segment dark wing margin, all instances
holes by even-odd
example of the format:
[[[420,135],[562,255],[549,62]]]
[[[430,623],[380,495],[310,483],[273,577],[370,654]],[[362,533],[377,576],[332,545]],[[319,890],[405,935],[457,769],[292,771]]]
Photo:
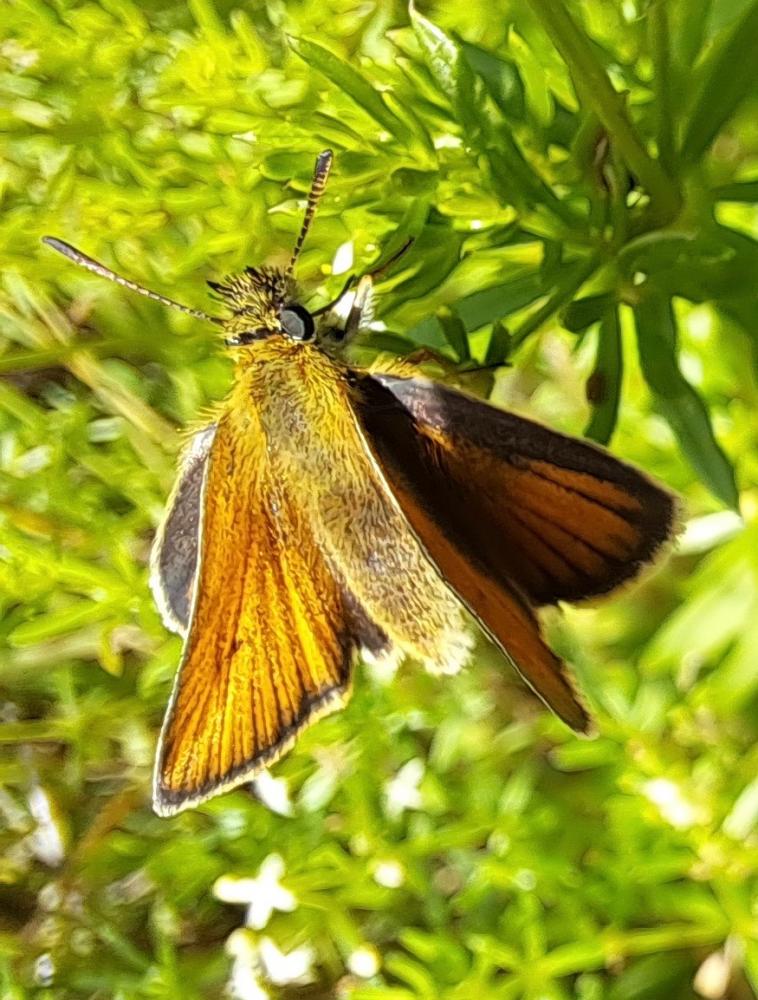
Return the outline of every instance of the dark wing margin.
[[[182,457],[175,487],[168,503],[165,518],[155,537],[151,557],[151,586],[156,603],[166,627],[181,635],[186,634],[189,623],[193,591],[197,569],[201,524],[202,498],[207,462],[216,432],[216,424],[211,424],[194,434]]]
[[[398,403],[407,417],[405,430],[398,425],[395,432],[415,441],[415,460],[429,472],[439,504],[471,554],[477,558],[494,578],[514,582],[532,603],[539,606],[563,601],[574,602],[605,594],[637,576],[671,538],[676,527],[677,505],[674,495],[641,472],[597,446],[562,434],[429,380],[382,375],[373,377]],[[366,418],[380,433],[382,416],[380,412]],[[393,440],[384,447],[398,447]]]

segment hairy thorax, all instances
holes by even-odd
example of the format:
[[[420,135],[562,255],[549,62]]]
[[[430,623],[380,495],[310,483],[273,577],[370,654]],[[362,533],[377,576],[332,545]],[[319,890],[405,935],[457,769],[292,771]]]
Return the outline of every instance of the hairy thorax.
[[[431,669],[450,672],[458,668],[468,655],[469,642],[460,605],[429,560],[391,494],[368,449],[348,402],[351,389],[344,369],[311,344],[296,344],[282,337],[273,337],[249,347],[240,361],[233,402],[225,417],[247,423],[239,432],[262,437],[265,442],[265,462],[272,509],[276,512],[277,494],[286,496],[305,516],[319,546],[340,578],[372,619],[405,652],[425,661]]]

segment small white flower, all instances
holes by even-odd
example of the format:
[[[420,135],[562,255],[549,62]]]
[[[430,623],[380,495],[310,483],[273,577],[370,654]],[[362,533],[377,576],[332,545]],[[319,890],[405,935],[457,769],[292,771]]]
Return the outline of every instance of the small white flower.
[[[305,984],[313,981],[312,967],[315,956],[313,949],[307,945],[294,949],[287,953],[282,952],[270,937],[262,937],[259,944],[259,954],[264,973],[267,979],[276,985],[297,984]]]
[[[264,770],[253,780],[255,791],[261,801],[269,810],[283,816],[288,817],[293,816],[293,807],[289,795],[288,785],[286,779],[273,777],[269,770]]]
[[[740,940],[732,936],[726,939],[723,948],[708,955],[697,970],[693,982],[694,991],[707,1000],[722,1000],[727,994],[735,965],[739,968],[742,963],[743,955],[743,947]]]
[[[37,824],[36,828],[30,835],[28,839],[31,849],[38,860],[50,867],[57,867],[65,860],[65,846],[63,832],[59,823],[52,803],[47,793],[42,787],[37,785],[32,788],[28,796],[28,802],[30,811]]]
[[[226,903],[246,904],[248,908],[245,919],[245,926],[260,930],[266,926],[274,910],[290,912],[297,906],[295,896],[279,882],[285,870],[284,860],[277,854],[270,854],[261,864],[258,876],[253,878],[242,878],[231,876],[223,876],[216,881],[213,891],[217,898]]]
[[[260,979],[261,970],[255,938],[251,932],[243,929],[238,929],[229,936],[226,943],[226,950],[233,958],[233,962],[228,987],[228,993],[235,1000],[269,1000],[269,994],[261,984]]]
[[[44,953],[37,958],[34,964],[34,978],[36,983],[43,987],[49,987],[53,985],[55,970],[55,966],[52,957],[49,953]]]
[[[15,465],[15,474],[20,477],[25,477],[42,470],[50,464],[52,453],[51,448],[46,445],[41,445],[29,450],[17,458]]]
[[[656,805],[662,817],[676,829],[687,829],[696,824],[700,819],[697,807],[685,797],[679,786],[667,778],[657,778],[645,782],[642,789],[643,793],[650,801]]]
[[[373,947],[364,945],[358,948],[349,955],[347,962],[348,969],[355,975],[365,979],[371,978],[378,972],[380,964],[377,952]]]
[[[402,865],[398,861],[392,860],[379,862],[376,866],[373,873],[374,880],[380,885],[387,888],[398,888],[405,882],[405,871]]]
[[[424,764],[420,759],[414,758],[401,767],[395,776],[385,785],[386,811],[391,818],[399,818],[406,809],[420,809],[422,805],[422,799],[419,786],[424,774]]]
[[[335,252],[332,263],[332,275],[338,275],[343,274],[350,270],[353,266],[354,260],[354,244],[352,240],[349,240],[340,245]]]

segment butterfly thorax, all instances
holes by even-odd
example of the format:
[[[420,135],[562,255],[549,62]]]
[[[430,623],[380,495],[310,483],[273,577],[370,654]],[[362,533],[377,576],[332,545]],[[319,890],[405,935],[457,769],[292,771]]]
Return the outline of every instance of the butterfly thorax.
[[[469,640],[463,630],[460,607],[430,562],[379,474],[351,405],[355,390],[350,370],[329,357],[316,342],[297,344],[283,336],[273,336],[240,350],[236,381],[218,422],[238,443],[238,450],[257,449],[258,457],[248,463],[253,474],[266,477],[270,505],[282,510],[289,504],[305,522],[334,573],[388,637],[406,651],[443,671],[455,669],[468,655]],[[399,579],[414,580],[414,592],[411,596],[396,586]],[[283,522],[280,529],[287,535],[289,528]]]

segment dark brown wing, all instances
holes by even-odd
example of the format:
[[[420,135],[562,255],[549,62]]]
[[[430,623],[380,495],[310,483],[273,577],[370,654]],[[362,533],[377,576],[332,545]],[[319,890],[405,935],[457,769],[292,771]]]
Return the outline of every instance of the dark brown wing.
[[[428,380],[381,375],[362,379],[363,421],[370,436],[380,444],[384,461],[392,465],[411,463],[418,488],[439,514],[443,511],[445,528],[458,538],[463,552],[476,559],[493,579],[516,585],[534,605],[578,601],[606,593],[636,576],[672,535],[677,511],[674,496],[639,471],[592,444],[570,437]]]

